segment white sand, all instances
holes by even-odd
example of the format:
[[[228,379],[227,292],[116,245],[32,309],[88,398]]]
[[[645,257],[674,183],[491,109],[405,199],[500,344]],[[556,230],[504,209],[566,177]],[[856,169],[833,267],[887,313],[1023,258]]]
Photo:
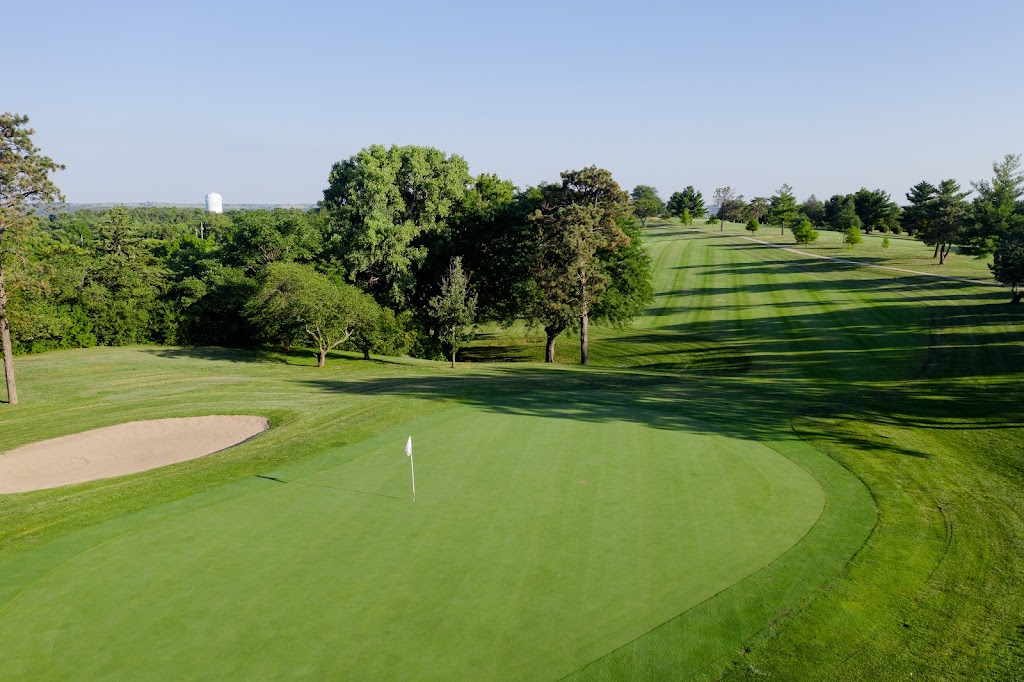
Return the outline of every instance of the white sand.
[[[268,429],[269,424],[266,418],[257,416],[232,416],[215,415],[130,422],[29,444],[0,455],[0,494],[45,489],[139,472],[208,455],[240,443]]]

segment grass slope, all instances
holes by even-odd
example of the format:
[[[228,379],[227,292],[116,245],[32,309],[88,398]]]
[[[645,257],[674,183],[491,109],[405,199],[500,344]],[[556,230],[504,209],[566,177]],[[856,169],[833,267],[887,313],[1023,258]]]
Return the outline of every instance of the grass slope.
[[[791,679],[985,678],[1010,679],[1024,671],[1024,582],[1018,558],[1024,548],[1020,503],[1024,496],[1024,437],[1019,416],[1021,343],[1019,314],[998,289],[917,278],[800,257],[713,231],[658,225],[649,230],[658,294],[654,305],[632,331],[597,330],[592,359],[605,368],[579,371],[530,365],[477,367],[450,374],[424,362],[392,365],[339,360],[322,373],[297,364],[298,357],[177,349],[98,349],[20,359],[24,404],[0,411],[0,450],[32,440],[130,419],[218,412],[264,412],[276,428],[264,437],[212,457],[122,479],[0,499],[0,600],[6,601],[50,568],[142,523],[171,524],[173,514],[199,514],[276,492],[252,476],[302,461],[319,471],[318,456],[339,456],[335,472],[353,471],[370,436],[411,420],[441,424],[456,404],[468,405],[486,424],[495,415],[571,425],[569,439],[602,433],[652,432],[660,437],[762,443],[808,473],[827,494],[820,518],[803,539],[757,572],[690,606],[663,595],[656,598],[680,610],[670,619],[578,669],[580,679],[747,676]],[[498,360],[533,356],[536,344],[519,330],[495,331],[475,351]],[[558,505],[547,508],[549,527],[521,546],[543,545],[548,533],[576,541],[571,513]],[[570,664],[554,628],[542,658]],[[0,611],[0,627],[25,621]],[[617,581],[602,581],[600,595],[607,600]],[[670,475],[662,482],[670,491],[686,482]],[[561,342],[560,352],[572,358],[571,343]],[[512,518],[536,518],[524,507]],[[468,429],[482,438],[492,426]],[[471,547],[486,533],[457,544]]]

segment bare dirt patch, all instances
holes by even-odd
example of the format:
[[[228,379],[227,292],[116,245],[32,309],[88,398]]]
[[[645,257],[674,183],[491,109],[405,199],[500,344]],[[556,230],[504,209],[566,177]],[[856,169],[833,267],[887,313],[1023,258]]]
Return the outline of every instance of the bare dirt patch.
[[[270,423],[263,417],[246,415],[242,416],[213,415],[207,416],[130,422],[29,444],[0,455],[0,494],[45,489],[139,472],[208,455],[240,443],[268,429]]]

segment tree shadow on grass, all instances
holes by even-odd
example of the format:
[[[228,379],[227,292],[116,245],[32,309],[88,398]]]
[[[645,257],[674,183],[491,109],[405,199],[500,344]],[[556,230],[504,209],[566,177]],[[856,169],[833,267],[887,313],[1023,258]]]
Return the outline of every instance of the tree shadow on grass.
[[[297,358],[300,354],[294,351],[288,354],[256,348],[233,348],[209,346],[188,346],[171,348],[144,349],[144,352],[163,358],[172,359],[190,359],[242,363],[269,363],[300,364],[291,360],[292,356]]]

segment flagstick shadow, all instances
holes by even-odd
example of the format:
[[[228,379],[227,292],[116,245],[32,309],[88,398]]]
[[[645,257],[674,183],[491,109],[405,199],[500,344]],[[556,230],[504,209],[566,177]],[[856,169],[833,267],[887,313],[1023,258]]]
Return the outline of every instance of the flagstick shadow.
[[[401,500],[409,501],[409,498],[379,493],[374,493],[366,491],[331,486],[320,484],[309,483],[301,481],[288,481],[273,477],[262,475],[256,475],[257,478],[274,481],[279,483],[299,485],[310,487],[314,487],[344,492]]]

